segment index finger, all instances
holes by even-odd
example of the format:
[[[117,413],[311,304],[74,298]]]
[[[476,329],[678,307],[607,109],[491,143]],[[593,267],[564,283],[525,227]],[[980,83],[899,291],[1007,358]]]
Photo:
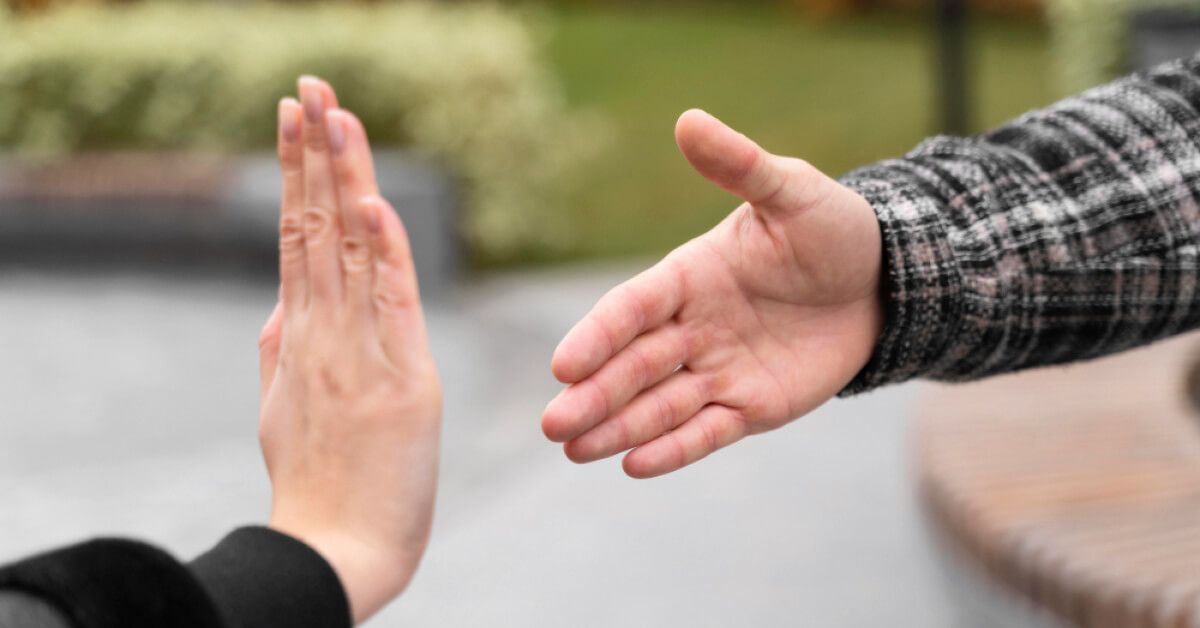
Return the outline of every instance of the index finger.
[[[605,294],[588,314],[570,330],[555,350],[551,366],[552,371],[556,378],[565,383],[575,383],[591,375],[642,333],[651,330],[670,319],[677,311],[681,301],[679,279],[671,264],[663,261]]]

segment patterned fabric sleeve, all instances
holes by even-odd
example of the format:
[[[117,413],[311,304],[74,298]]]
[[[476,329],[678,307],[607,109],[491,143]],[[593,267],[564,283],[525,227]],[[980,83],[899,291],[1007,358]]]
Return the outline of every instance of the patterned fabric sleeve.
[[[1200,178],[1200,60],[1200,56],[1123,79],[1024,116],[992,132],[973,138],[934,137],[905,157],[869,166],[846,175],[842,182],[863,195],[877,211],[883,233],[887,323],[870,362],[841,394],[848,395],[916,377],[963,381],[1019,369],[1098,357],[1183,332],[1200,325],[1200,296],[1197,291]]]

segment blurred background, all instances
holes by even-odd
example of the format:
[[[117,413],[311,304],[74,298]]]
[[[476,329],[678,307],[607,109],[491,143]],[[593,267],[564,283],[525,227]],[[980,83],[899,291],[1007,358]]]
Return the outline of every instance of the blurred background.
[[[96,533],[142,536],[189,557],[235,525],[265,520],[268,488],[256,446],[256,335],[274,301],[274,241],[278,178],[272,158],[275,104],[305,73],[324,76],[364,121],[379,153],[381,182],[411,230],[447,396],[443,489],[432,547],[411,590],[371,624],[378,626],[730,626],[968,626],[930,549],[910,469],[907,421],[920,387],[905,386],[831,404],[777,434],[751,440],[666,479],[634,483],[612,462],[575,467],[539,434],[539,411],[557,390],[547,365],[556,340],[606,289],[717,222],[736,204],[693,173],[673,146],[673,121],[687,107],[705,108],[777,153],[803,157],[833,175],[906,151],[930,134],[975,132],[1190,46],[1194,38],[1155,48],[1188,21],[1138,22],[1147,7],[1198,8],[1200,2],[1113,0],[860,0],[441,2],[338,2],[5,0],[0,5],[0,505],[0,561]]]

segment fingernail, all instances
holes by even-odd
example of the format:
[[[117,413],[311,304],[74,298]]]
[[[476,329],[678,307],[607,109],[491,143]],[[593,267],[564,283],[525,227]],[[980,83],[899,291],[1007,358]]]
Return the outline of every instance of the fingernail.
[[[335,154],[340,154],[344,151],[346,143],[346,137],[344,123],[344,117],[339,110],[329,110],[326,114],[326,130],[331,150]]]
[[[281,135],[287,143],[294,142],[298,140],[300,136],[300,128],[298,123],[294,114],[294,107],[299,107],[299,103],[291,98],[285,98],[280,102],[279,109],[279,123]]]
[[[299,89],[305,115],[309,122],[315,124],[321,121],[322,112],[324,108],[319,79],[309,76],[303,76],[299,82]]]

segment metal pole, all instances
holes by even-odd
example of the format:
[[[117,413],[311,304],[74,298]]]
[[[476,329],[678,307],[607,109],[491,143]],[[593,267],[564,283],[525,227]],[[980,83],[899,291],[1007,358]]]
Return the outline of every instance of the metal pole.
[[[966,0],[940,0],[938,8],[938,85],[941,108],[941,132],[952,135],[964,135],[970,132],[968,93],[968,80],[966,64],[966,39],[967,15]]]

